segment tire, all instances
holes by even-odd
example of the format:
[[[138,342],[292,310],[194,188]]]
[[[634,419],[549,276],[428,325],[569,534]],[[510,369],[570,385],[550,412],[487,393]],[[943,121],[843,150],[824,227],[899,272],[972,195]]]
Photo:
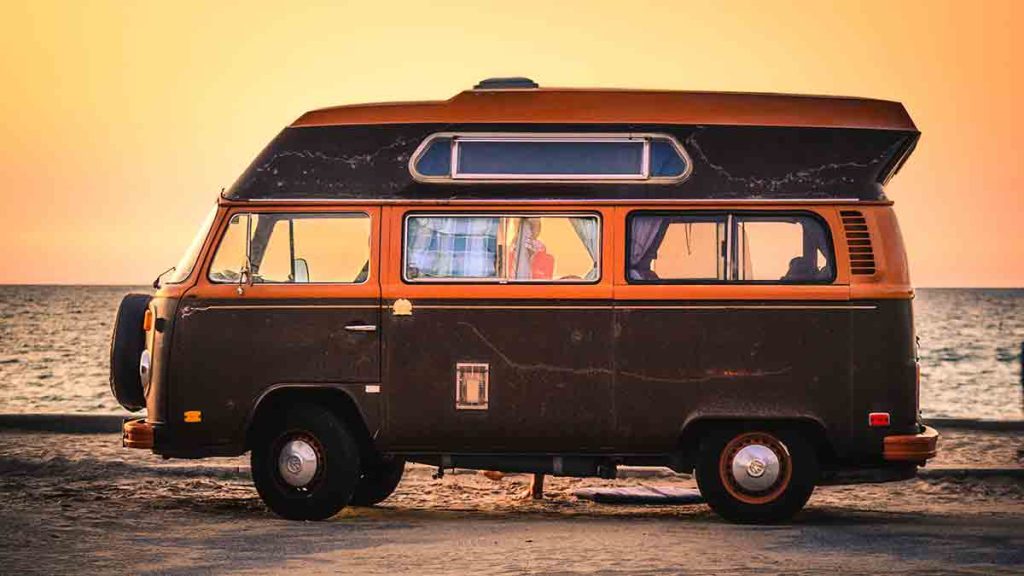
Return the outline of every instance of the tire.
[[[803,508],[813,491],[817,481],[819,471],[816,453],[810,443],[798,433],[790,430],[738,429],[730,431],[711,433],[702,440],[696,468],[696,477],[700,491],[713,511],[730,522],[767,524],[788,521]]]
[[[399,458],[384,457],[378,465],[365,469],[357,484],[350,504],[354,506],[373,506],[385,500],[395,491],[403,476],[405,461]]]
[[[251,449],[251,469],[255,486],[262,499],[272,512],[284,518],[294,520],[323,520],[335,515],[349,503],[360,475],[358,446],[341,420],[325,407],[309,404],[297,404],[263,418],[262,428],[257,430]]]
[[[140,357],[145,348],[146,336],[143,327],[143,319],[152,297],[145,294],[128,294],[122,300],[117,313],[111,340],[110,359],[110,382],[111,392],[120,405],[130,412],[138,411],[146,406],[145,392],[139,371]]]

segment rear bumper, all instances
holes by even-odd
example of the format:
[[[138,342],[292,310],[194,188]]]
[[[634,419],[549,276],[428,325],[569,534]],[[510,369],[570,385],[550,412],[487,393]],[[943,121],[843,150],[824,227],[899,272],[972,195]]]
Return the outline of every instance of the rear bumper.
[[[884,440],[883,457],[886,461],[913,462],[923,462],[936,456],[939,433],[933,428],[924,425],[921,433],[910,435],[885,436]]]
[[[122,443],[123,447],[142,449],[153,449],[155,437],[155,427],[144,418],[136,418],[134,419],[126,419],[123,424],[122,431]]]

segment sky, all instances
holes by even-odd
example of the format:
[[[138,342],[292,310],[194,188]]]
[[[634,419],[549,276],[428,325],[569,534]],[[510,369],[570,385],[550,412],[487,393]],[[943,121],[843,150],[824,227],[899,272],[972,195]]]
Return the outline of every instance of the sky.
[[[176,262],[217,197],[276,133],[306,110],[347,103],[447,98],[488,76],[525,75],[545,86],[609,87],[837,94],[903,101],[923,135],[914,155],[889,186],[907,245],[913,282],[918,286],[1024,286],[1024,166],[1021,141],[1024,119],[1024,2],[865,1],[836,2],[567,2],[288,2],[0,1],[0,279],[0,283],[145,283]]]

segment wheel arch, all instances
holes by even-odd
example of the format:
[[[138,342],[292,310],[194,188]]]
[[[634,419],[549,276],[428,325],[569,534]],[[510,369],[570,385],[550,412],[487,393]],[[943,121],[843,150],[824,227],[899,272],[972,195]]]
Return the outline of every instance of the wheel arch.
[[[749,430],[765,429],[770,430],[790,429],[800,432],[814,448],[821,464],[827,466],[836,461],[836,454],[833,442],[824,423],[820,419],[810,416],[748,417],[731,415],[711,416],[692,417],[683,424],[677,442],[677,451],[682,458],[683,468],[692,469],[702,437],[714,430],[723,428]]]
[[[361,458],[376,458],[377,452],[366,416],[359,404],[350,392],[341,387],[322,385],[292,384],[282,384],[269,387],[255,402],[247,420],[245,428],[245,450],[250,449],[262,420],[297,403],[312,403],[326,407],[346,425],[358,445]]]

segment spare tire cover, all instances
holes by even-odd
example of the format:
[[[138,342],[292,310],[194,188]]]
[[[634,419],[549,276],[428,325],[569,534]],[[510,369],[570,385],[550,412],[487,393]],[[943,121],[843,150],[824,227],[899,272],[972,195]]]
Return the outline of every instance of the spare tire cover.
[[[145,294],[128,294],[122,300],[117,313],[111,342],[110,361],[110,384],[112,393],[122,407],[133,412],[146,407],[145,395],[139,371],[140,356],[145,348],[145,333],[143,329],[143,321],[146,310],[152,297]]]

